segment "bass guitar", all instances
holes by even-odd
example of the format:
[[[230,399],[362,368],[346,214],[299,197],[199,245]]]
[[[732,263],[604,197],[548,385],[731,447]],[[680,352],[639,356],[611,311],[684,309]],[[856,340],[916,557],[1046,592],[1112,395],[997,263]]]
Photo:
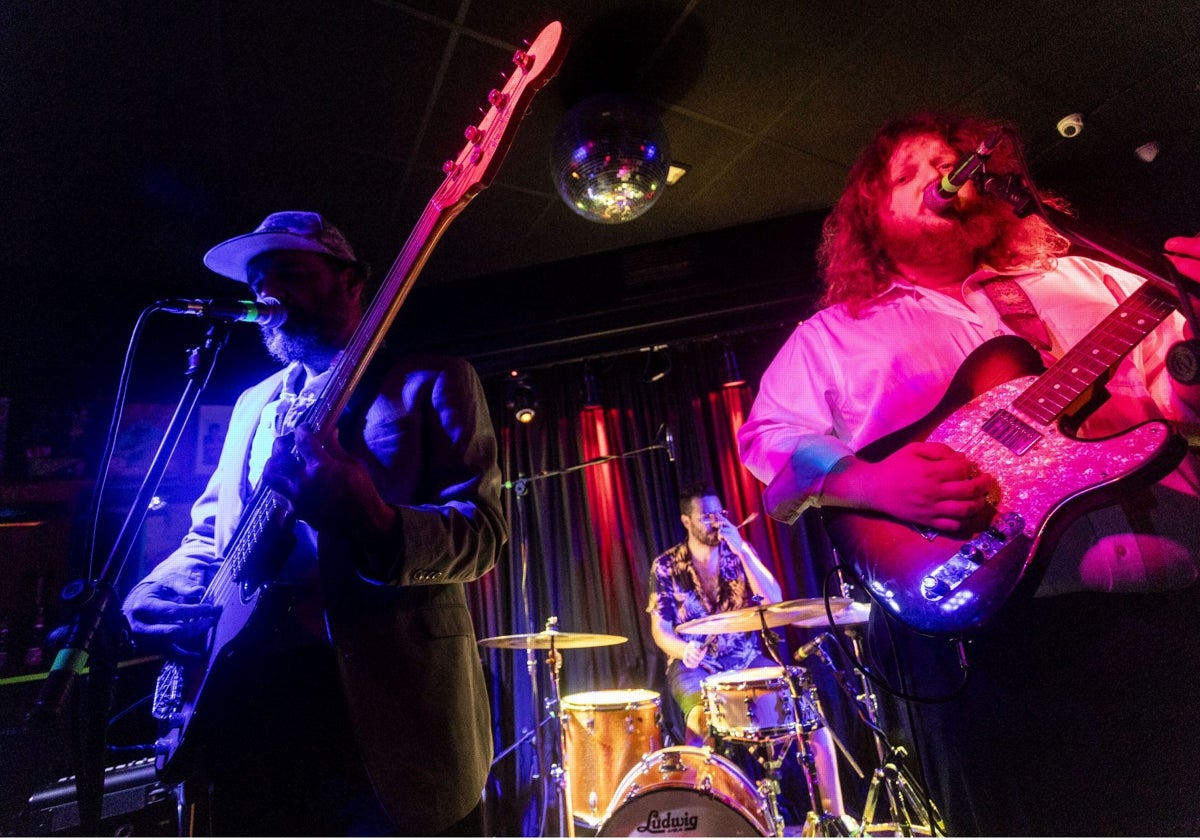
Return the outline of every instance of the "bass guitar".
[[[152,714],[161,721],[155,764],[160,777],[169,782],[185,780],[194,764],[205,726],[213,724],[215,697],[223,696],[223,668],[231,658],[261,639],[276,624],[277,602],[270,583],[290,550],[295,517],[287,498],[261,485],[248,503],[201,602],[220,607],[219,618],[198,655],[170,660],[158,675]],[[488,94],[489,108],[480,122],[465,129],[466,143],[456,158],[444,164],[445,179],[431,199],[334,368],[322,393],[306,411],[302,421],[319,438],[339,420],[440,236],[471,199],[491,183],[534,96],[558,72],[567,46],[562,24],[554,22],[545,27],[528,48],[517,52],[512,60],[516,68],[502,89]]]
[[[1102,387],[1119,361],[1174,310],[1175,299],[1155,283],[1146,282],[1046,371],[1037,352],[1021,338],[1006,335],[984,343],[966,358],[937,407],[920,420],[861,449],[857,456],[875,463],[912,441],[941,442],[964,454],[995,480],[988,494],[990,522],[982,531],[952,534],[914,526],[879,513],[832,507],[821,510],[832,543],[883,610],[914,630],[931,635],[957,637],[984,626],[1015,595],[1032,594],[1064,529],[1081,513],[1111,503],[1125,486],[1156,482],[1181,463],[1187,443],[1166,421],[1151,420],[1108,438],[1081,441],[1073,433],[1103,393]],[[799,517],[799,504],[787,497],[786,482],[776,480],[766,490],[765,501],[772,516],[789,523]]]

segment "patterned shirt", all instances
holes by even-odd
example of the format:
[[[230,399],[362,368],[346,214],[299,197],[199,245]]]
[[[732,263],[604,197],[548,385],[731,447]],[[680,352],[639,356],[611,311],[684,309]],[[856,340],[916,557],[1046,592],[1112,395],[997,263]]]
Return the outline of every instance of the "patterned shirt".
[[[754,606],[753,594],[740,559],[723,541],[713,549],[719,555],[717,602],[711,600],[701,584],[688,544],[684,540],[653,560],[651,565],[650,596],[647,612],[660,617],[673,628],[686,621],[711,615]],[[761,654],[755,633],[733,633],[710,636],[683,633],[679,635],[685,640],[709,641],[706,663],[714,659],[720,659],[719,670],[732,670],[745,668]]]

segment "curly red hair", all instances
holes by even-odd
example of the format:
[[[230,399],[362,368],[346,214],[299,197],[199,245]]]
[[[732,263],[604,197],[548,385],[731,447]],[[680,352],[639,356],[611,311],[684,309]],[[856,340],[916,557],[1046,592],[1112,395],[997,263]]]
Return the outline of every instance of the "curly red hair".
[[[896,270],[884,249],[879,229],[879,206],[888,187],[887,167],[893,153],[901,143],[915,136],[933,135],[943,139],[962,156],[976,148],[981,140],[1003,126],[998,122],[970,116],[933,111],[923,111],[886,122],[853,162],[847,178],[847,186],[824,223],[821,242],[816,256],[825,288],[821,305],[844,303],[853,311],[888,286]],[[1049,268],[1054,258],[1066,252],[1068,243],[1036,215],[1018,219],[1009,206],[995,197],[984,196],[985,212],[992,214],[998,223],[996,237],[977,254],[978,260],[997,268],[1028,267]],[[988,161],[988,172],[1003,174],[1019,172],[1017,155],[1010,142],[1001,142]],[[1060,201],[1042,199],[1059,209],[1066,209]]]

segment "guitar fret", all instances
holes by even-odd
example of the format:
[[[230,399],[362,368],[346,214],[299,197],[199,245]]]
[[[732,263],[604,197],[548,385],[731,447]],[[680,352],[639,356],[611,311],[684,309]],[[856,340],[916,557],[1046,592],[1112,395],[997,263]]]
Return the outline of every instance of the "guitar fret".
[[[1151,282],[1147,282],[1133,293],[1024,392],[1014,400],[1013,406],[1042,423],[1050,423],[1116,364],[1174,309],[1174,303]]]

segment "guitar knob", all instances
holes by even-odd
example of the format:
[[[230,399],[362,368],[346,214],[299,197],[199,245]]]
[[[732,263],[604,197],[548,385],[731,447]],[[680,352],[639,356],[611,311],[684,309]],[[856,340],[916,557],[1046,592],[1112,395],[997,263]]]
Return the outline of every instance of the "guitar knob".
[[[532,56],[523,50],[518,50],[514,55],[512,60],[514,64],[522,70],[528,72],[532,65],[534,60]]]
[[[477,144],[483,139],[483,133],[476,125],[470,125],[465,129],[464,134],[465,137],[470,143]]]
[[[448,160],[443,163],[442,170],[443,172],[448,175],[452,174],[456,171],[457,165],[454,160]]]
[[[496,89],[492,89],[488,95],[488,100],[491,105],[497,109],[501,109],[508,103],[508,95]]]

